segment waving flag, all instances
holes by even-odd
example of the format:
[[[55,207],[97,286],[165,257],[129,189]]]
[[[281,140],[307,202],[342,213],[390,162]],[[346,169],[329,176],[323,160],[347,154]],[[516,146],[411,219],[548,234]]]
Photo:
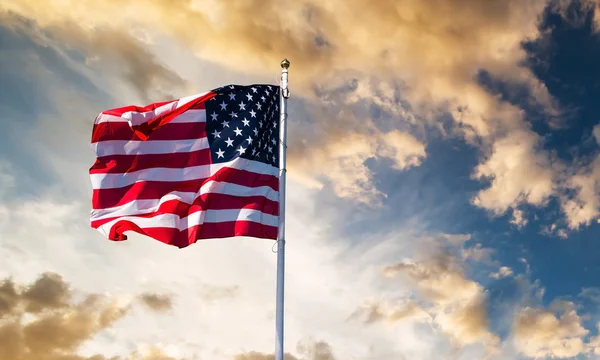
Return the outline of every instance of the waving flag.
[[[186,98],[153,104],[143,107],[131,106],[104,111],[95,120],[92,136],[92,147],[98,158],[89,171],[93,188],[91,225],[111,240],[119,241],[127,239],[123,232],[132,231],[181,248],[189,245],[201,239],[246,236],[268,239],[277,239],[278,223],[278,193],[279,85],[259,85],[243,86],[231,85]]]

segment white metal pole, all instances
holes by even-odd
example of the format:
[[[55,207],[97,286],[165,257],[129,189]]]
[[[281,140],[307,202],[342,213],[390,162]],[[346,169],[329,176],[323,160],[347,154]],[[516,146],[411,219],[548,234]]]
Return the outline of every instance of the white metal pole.
[[[279,217],[277,247],[277,277],[276,300],[276,337],[275,360],[284,360],[284,287],[285,265],[285,223],[286,177],[287,119],[287,99],[289,98],[288,79],[288,69],[291,63],[285,58],[281,63],[282,68],[280,90],[280,130],[279,153]]]

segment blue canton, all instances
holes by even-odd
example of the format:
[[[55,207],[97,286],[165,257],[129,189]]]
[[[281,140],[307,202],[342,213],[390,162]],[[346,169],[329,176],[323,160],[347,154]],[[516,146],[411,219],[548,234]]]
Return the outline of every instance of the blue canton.
[[[248,86],[230,85],[211,90],[218,95],[205,103],[207,116],[206,125],[206,130],[212,157],[212,163],[218,163],[230,161],[238,157],[258,161],[278,167],[279,163],[279,86],[271,85],[254,85]]]

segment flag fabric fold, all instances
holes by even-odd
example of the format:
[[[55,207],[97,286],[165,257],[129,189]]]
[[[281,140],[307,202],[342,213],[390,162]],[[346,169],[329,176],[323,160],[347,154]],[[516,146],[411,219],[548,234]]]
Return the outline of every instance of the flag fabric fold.
[[[104,111],[98,115],[93,126],[91,146],[96,155],[96,161],[89,170],[92,186],[91,226],[111,240],[118,241],[127,240],[126,231],[136,232],[168,244],[183,248],[202,239],[242,236],[270,239],[277,239],[279,207],[278,199],[279,153],[279,85],[230,85],[185,98],[151,104],[143,107],[129,106]]]

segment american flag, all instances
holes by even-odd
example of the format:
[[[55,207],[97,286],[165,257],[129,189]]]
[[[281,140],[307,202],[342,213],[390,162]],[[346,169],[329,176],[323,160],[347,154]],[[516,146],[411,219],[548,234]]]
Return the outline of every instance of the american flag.
[[[130,106],[104,111],[96,117],[92,134],[92,147],[96,154],[96,161],[89,171],[93,189],[90,225],[111,240],[119,241],[127,239],[124,232],[133,231],[181,248],[185,247],[201,239],[246,236],[268,239],[277,239],[279,204],[278,200],[279,152],[279,85],[229,85],[205,93],[176,100],[151,104],[144,107]]]

